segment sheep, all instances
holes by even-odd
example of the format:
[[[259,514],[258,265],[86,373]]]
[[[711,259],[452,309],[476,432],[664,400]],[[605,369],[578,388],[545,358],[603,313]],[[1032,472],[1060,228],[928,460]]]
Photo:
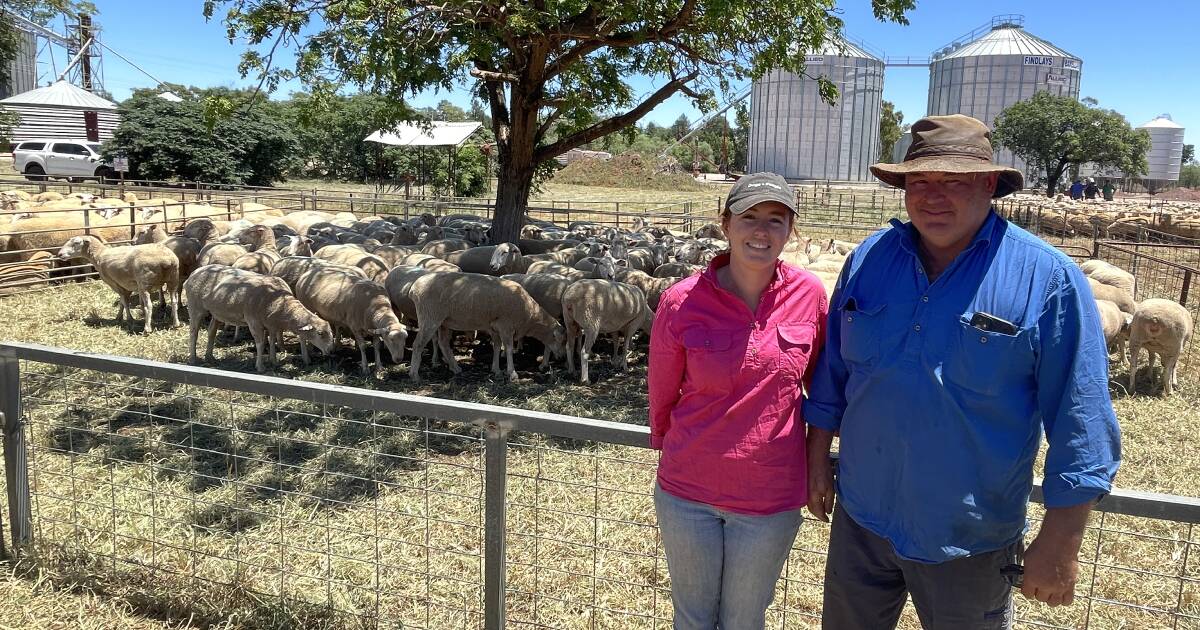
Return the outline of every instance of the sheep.
[[[276,247],[275,237],[272,229],[266,226],[256,225],[245,231],[241,234],[240,241],[248,246],[251,251],[238,257],[231,266],[235,268],[255,272],[261,274],[268,274],[275,263],[282,258]]]
[[[31,249],[31,247],[20,234],[0,234],[0,264],[18,262],[24,261],[30,259],[30,254],[27,250]]]
[[[248,327],[255,341],[256,351],[255,367],[258,372],[264,372],[264,340],[269,347],[270,360],[274,366],[278,366],[276,347],[283,331],[292,332],[300,338],[303,362],[308,366],[307,344],[311,343],[323,352],[329,352],[333,344],[333,336],[329,324],[303,306],[281,279],[218,265],[210,265],[197,269],[183,285],[188,299],[190,326],[189,347],[191,363],[198,363],[196,348],[199,329],[205,315],[212,314],[209,325],[205,361],[213,361],[212,353],[218,322]]]
[[[520,250],[525,254],[540,254],[570,249],[580,244],[580,241],[573,239],[540,239],[520,238],[517,244]]]
[[[1094,278],[1088,277],[1088,283],[1092,291],[1094,297],[1098,300],[1107,300],[1116,303],[1122,312],[1132,315],[1136,312],[1136,303],[1132,295],[1123,289],[1108,285],[1100,282]]]
[[[680,262],[670,262],[655,268],[653,275],[656,277],[686,277],[702,271],[703,267],[697,265]]]
[[[622,269],[617,271],[614,277],[616,281],[640,288],[645,296],[648,307],[653,311],[657,310],[662,294],[673,285],[682,279],[677,277],[655,278],[644,272],[630,269]]]
[[[96,236],[107,242],[129,239],[129,224],[120,222],[110,223],[97,216],[89,216],[85,219],[83,210],[66,213],[56,213],[49,216],[24,219],[10,225],[0,227],[0,234],[19,234],[27,249],[58,249],[74,236],[87,235]]]
[[[1084,262],[1079,265],[1086,276],[1094,279],[1099,283],[1119,288],[1132,295],[1136,295],[1136,278],[1130,273],[1103,260],[1093,259]]]
[[[506,352],[508,380],[515,381],[517,376],[513,363],[514,341],[530,335],[547,346],[541,367],[547,367],[552,356],[562,356],[564,333],[563,326],[540,306],[518,283],[486,275],[458,272],[425,275],[412,282],[409,293],[418,313],[419,328],[409,372],[412,382],[418,382],[422,348],[436,336],[450,369],[457,375],[462,370],[455,361],[448,337],[439,334],[440,329],[485,331],[490,333],[493,345],[492,372],[500,375],[499,359],[502,347]]]
[[[370,253],[382,259],[390,269],[400,265],[403,260],[408,256],[415,253],[420,253],[420,250],[414,247],[391,245],[385,245],[372,249]]]
[[[49,279],[49,272],[53,265],[54,256],[44,251],[35,251],[27,261],[3,264],[0,268],[0,296],[12,294],[18,291],[46,285]]]
[[[119,295],[121,306],[117,319],[120,323],[127,312],[132,322],[132,312],[129,305],[130,294],[135,290],[139,293],[145,316],[144,333],[152,332],[152,308],[149,291],[165,288],[162,294],[164,305],[169,299],[173,326],[178,326],[179,260],[172,251],[160,244],[146,244],[110,248],[101,240],[92,236],[78,236],[70,239],[58,252],[58,258],[65,260],[82,256],[98,270],[100,278]]]
[[[1118,305],[1108,300],[1096,300],[1098,313],[1099,313],[1106,344],[1111,349],[1116,348],[1122,360],[1126,359],[1125,345],[1129,332],[1129,325],[1132,320],[1132,316],[1121,311]]]
[[[566,327],[566,340],[568,371],[575,373],[574,361],[575,341],[581,335],[579,350],[581,383],[589,382],[588,366],[592,348],[598,335],[602,333],[619,332],[625,337],[614,349],[613,364],[621,370],[627,367],[630,344],[633,334],[645,325],[646,319],[653,317],[641,290],[626,284],[604,280],[581,280],[570,285],[565,291],[562,298],[562,309]]]
[[[161,242],[161,244],[171,250],[179,260],[180,278],[185,279],[197,268],[199,255],[203,245],[199,240],[185,236],[172,236]]]
[[[166,233],[159,224],[151,224],[136,228],[133,244],[161,243],[169,238]]]
[[[556,319],[562,320],[562,296],[567,287],[575,281],[575,279],[560,275],[548,273],[530,274],[517,273],[501,276],[502,279],[509,280],[520,284],[533,299],[549,314]]]
[[[522,254],[518,247],[510,243],[504,243],[496,246],[482,246],[447,254],[444,258],[447,262],[457,265],[466,273],[476,273],[496,276],[523,271],[528,267],[522,260]]]
[[[360,268],[366,273],[368,278],[382,285],[385,280],[390,269],[389,265],[381,258],[352,245],[326,246],[315,252],[314,257],[336,263]]]
[[[63,195],[56,192],[49,191],[47,192],[42,192],[34,195],[28,200],[38,203],[43,203],[53,201],[60,201],[64,199]]]
[[[429,270],[438,271],[462,271],[459,267],[442,259],[427,254],[419,253],[411,254],[401,259],[400,264],[418,266]]]
[[[1152,298],[1139,303],[1130,324],[1129,349],[1130,373],[1130,395],[1136,395],[1137,366],[1140,350],[1144,347],[1150,354],[1149,362],[1152,367],[1154,353],[1161,357],[1164,369],[1163,378],[1163,396],[1170,396],[1177,385],[1176,364],[1192,333],[1194,323],[1191,315],[1185,307],[1171,300]]]
[[[408,334],[393,310],[385,289],[381,284],[340,270],[327,268],[318,265],[303,273],[296,282],[295,289],[296,295],[304,305],[335,326],[341,326],[349,329],[360,351],[362,374],[369,374],[365,341],[369,339],[374,347],[376,370],[376,376],[382,376],[383,367],[380,349],[381,336],[395,363],[403,361],[405,343]]]
[[[218,264],[228,266],[232,266],[240,257],[248,252],[247,248],[237,244],[216,242],[204,246],[199,255],[198,260],[198,266],[206,266],[212,264]]]
[[[315,267],[335,269],[363,279],[368,279],[365,273],[360,269],[315,258],[299,256],[291,256],[283,258],[272,267],[270,274],[283,280],[295,294],[296,284],[304,273]]]
[[[473,247],[472,243],[464,239],[442,239],[427,242],[423,244],[420,249],[421,252],[445,259],[450,253],[468,250]]]
[[[291,236],[286,236],[282,237],[277,237],[277,249],[281,256],[312,256],[313,252],[312,248],[313,240],[307,237]]]

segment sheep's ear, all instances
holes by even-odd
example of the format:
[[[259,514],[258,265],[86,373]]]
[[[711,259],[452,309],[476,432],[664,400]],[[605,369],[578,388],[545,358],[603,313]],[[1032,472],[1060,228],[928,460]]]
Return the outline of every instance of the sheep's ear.
[[[314,330],[314,326],[312,325],[304,325],[306,326],[302,326],[299,330],[302,332],[306,332],[309,331]]]

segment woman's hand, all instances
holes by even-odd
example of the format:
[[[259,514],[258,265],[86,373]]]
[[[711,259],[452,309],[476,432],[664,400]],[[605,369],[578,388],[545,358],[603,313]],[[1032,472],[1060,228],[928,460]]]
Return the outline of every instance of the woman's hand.
[[[834,482],[832,466],[829,455],[834,434],[829,431],[809,425],[807,440],[807,473],[808,499],[807,506],[811,514],[820,521],[828,522],[834,506]]]

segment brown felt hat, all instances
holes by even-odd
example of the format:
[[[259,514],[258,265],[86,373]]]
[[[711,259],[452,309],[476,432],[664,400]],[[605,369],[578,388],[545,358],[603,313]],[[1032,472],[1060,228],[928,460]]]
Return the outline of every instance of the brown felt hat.
[[[974,118],[958,114],[945,116],[931,116],[920,119],[911,126],[912,142],[903,161],[898,164],[880,163],[870,166],[871,172],[884,183],[904,189],[906,174],[918,172],[978,173],[996,172],[1000,175],[993,198],[1000,198],[1023,188],[1023,176],[1018,170],[992,163],[993,153],[989,130],[985,124]]]

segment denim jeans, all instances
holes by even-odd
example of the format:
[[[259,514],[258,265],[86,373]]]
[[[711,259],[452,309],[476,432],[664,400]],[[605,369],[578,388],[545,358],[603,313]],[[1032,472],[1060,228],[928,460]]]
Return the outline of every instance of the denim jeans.
[[[706,504],[688,501],[665,492],[656,484],[654,493],[657,516],[671,580],[675,630],[761,630],[765,623],[765,611],[772,600],[776,585],[802,520],[800,509],[760,516],[731,513]]]

